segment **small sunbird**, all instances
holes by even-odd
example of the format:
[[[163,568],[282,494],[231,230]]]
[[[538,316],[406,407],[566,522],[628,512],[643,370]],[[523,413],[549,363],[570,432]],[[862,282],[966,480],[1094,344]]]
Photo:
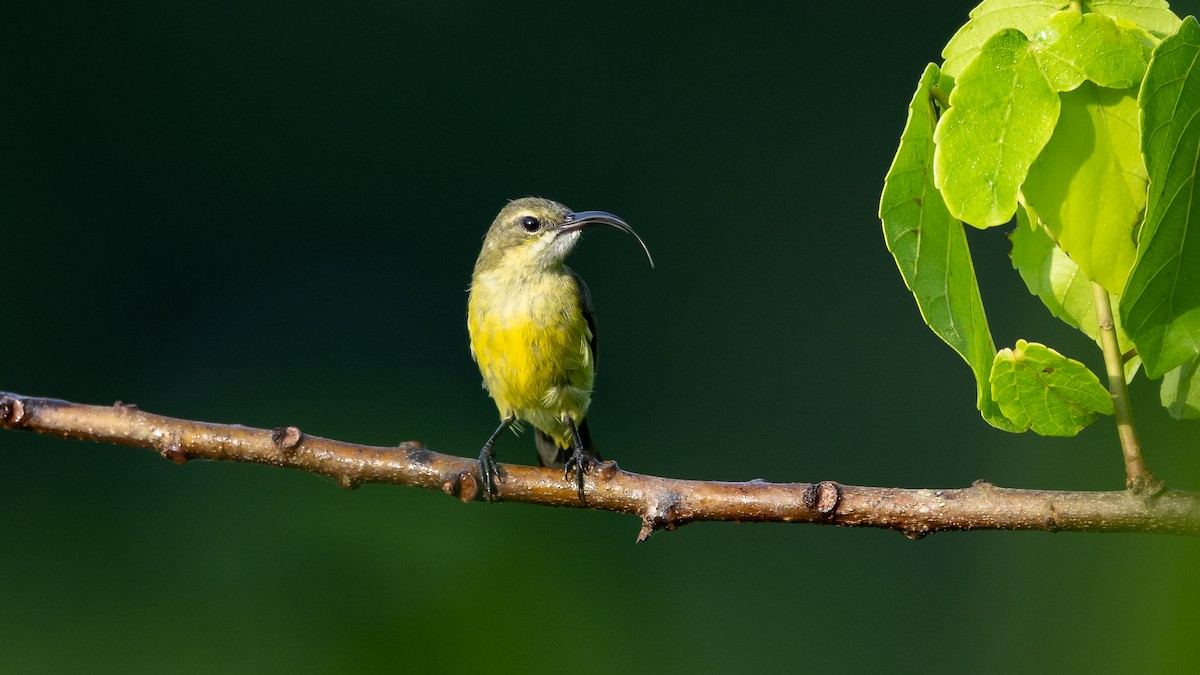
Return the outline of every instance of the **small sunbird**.
[[[580,500],[584,501],[584,477],[597,456],[586,423],[596,369],[597,332],[590,294],[582,279],[563,263],[584,229],[605,224],[635,236],[653,267],[653,260],[644,242],[624,220],[604,211],[572,211],[561,204],[545,199],[529,197],[511,201],[500,211],[487,232],[473,272],[468,304],[468,324],[471,352],[481,372],[484,385],[498,409],[502,421],[483,446],[477,462],[484,495],[489,501],[495,497],[497,473],[494,444],[503,431],[523,420],[533,426],[540,465],[563,468],[567,481],[574,474]]]

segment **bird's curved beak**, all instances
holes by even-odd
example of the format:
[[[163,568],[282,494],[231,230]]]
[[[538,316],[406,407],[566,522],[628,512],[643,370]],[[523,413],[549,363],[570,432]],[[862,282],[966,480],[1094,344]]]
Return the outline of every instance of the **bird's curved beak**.
[[[634,231],[630,225],[620,218],[610,213],[602,211],[578,211],[568,215],[567,219],[556,231],[561,234],[578,231],[594,226],[605,225],[612,227],[632,235],[642,247],[652,268],[654,267],[654,261],[646,245],[639,235]]]

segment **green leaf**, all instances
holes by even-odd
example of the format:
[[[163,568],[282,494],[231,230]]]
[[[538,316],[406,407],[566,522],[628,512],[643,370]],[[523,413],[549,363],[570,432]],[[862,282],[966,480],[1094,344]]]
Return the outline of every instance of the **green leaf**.
[[[1164,375],[1160,393],[1162,404],[1175,419],[1195,419],[1200,418],[1200,379],[1197,375],[1200,364],[1200,358],[1196,358],[1168,372]]]
[[[1109,393],[1096,376],[1082,364],[1040,344],[1018,340],[1014,349],[1004,349],[996,354],[991,373],[992,394],[1005,416],[1019,426],[1044,436],[1073,436],[1090,424],[1101,414],[1113,414],[1113,403]]]
[[[1200,50],[1200,26],[1192,16],[1182,22],[1179,33],[1164,40],[1155,51],[1140,93],[1142,145],[1150,181],[1146,212],[1139,239],[1136,261],[1125,288],[1120,307],[1121,316],[1145,363],[1148,376],[1154,379],[1200,355],[1200,194],[1195,183],[1200,164]]]
[[[1030,292],[1038,297],[1055,316],[1099,343],[1099,333],[1091,282],[1079,269],[1078,265],[1057,246],[1041,226],[1031,227],[1029,217],[1023,207],[1017,210],[1018,225],[1010,237],[1013,247],[1011,256],[1013,267],[1017,269]],[[1135,347],[1124,331],[1118,316],[1113,318],[1121,351],[1128,352]],[[1126,380],[1131,381],[1141,363],[1140,358],[1135,355],[1124,364]],[[1110,293],[1114,307],[1119,301],[1119,296]]]
[[[1082,31],[1083,15],[1073,11],[1064,11],[1052,15],[1047,21],[1046,25],[1036,32],[1029,35],[1031,48],[1045,76],[1054,90],[1060,92],[1069,91],[1079,86],[1086,78],[1084,60],[1088,59],[1088,53],[1075,46]]]
[[[970,11],[970,20],[960,28],[943,49],[942,56],[945,61],[941,70],[948,76],[958,78],[965,68],[978,54],[982,46],[994,35],[1004,29],[1013,28],[1027,35],[1032,35],[1045,25],[1047,17],[1069,5],[1067,1],[1051,0],[986,0]]]
[[[1002,224],[1010,220],[1016,210],[1018,190],[1030,166],[1052,135],[1059,113],[1059,96],[1044,75],[1029,41],[1020,31],[1009,29],[1000,32],[987,41],[978,55],[961,74],[949,99],[951,106],[938,124],[935,136],[934,181],[941,191],[951,214],[977,227],[984,228]]]
[[[1071,91],[1086,79],[1105,87],[1128,88],[1140,83],[1146,67],[1146,61],[1141,40],[1138,35],[1119,26],[1110,18],[1096,14],[1083,14],[1073,11],[1063,11],[1050,16],[1046,27],[1031,36],[1039,60],[1047,76],[1058,91]]]
[[[1040,226],[1029,227],[1029,218],[1024,209],[1017,209],[1018,226],[1010,236],[1012,247],[1011,259],[1013,266],[1020,274],[1030,292],[1040,298],[1052,314],[1074,328],[1082,330],[1094,339],[1098,335],[1093,303],[1090,281],[1080,273],[1077,265],[1059,249]]]
[[[1094,13],[1121,20],[1129,21],[1139,26],[1158,38],[1162,38],[1174,34],[1178,31],[1181,21],[1179,17],[1169,8],[1169,4],[1163,0],[1086,0],[1083,5]]]
[[[886,177],[879,211],[888,248],[893,255],[907,286],[913,293],[922,315],[931,329],[963,358],[975,373],[977,388],[977,406],[986,421],[998,428],[1012,430],[991,398],[988,378],[995,349],[989,330],[962,224],[951,217],[932,179],[933,135],[937,115],[929,92],[939,78],[938,67],[930,63],[909,106],[908,117],[898,151]]]
[[[1146,203],[1147,176],[1141,153],[1137,120],[1138,106],[1132,92],[1103,88],[1086,81],[1074,91],[1061,94],[1062,104],[1058,124],[1049,142],[1031,166],[1021,191],[1026,203],[1033,208],[1062,248],[1079,266],[1086,276],[1114,293],[1123,289],[1136,255],[1134,232]]]

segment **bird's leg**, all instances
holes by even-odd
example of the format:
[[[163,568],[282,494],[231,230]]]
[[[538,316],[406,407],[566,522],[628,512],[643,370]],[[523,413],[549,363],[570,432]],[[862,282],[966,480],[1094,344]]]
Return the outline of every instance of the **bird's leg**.
[[[490,502],[494,500],[497,490],[495,481],[498,477],[503,483],[503,477],[499,474],[495,459],[494,445],[498,437],[515,422],[515,417],[511,415],[502,419],[499,425],[482,447],[478,460],[479,474],[485,499]]]
[[[581,436],[573,420],[565,414],[563,420],[570,431],[573,440],[574,450],[564,463],[564,479],[570,480],[572,472],[574,472],[579,497],[581,502],[585,502],[584,487],[585,474],[591,470],[592,458],[585,450]]]

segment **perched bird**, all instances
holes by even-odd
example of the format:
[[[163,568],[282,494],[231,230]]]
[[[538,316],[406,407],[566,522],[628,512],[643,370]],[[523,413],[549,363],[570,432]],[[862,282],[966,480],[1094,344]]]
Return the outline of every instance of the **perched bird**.
[[[563,263],[584,229],[604,224],[634,235],[653,265],[647,246],[625,221],[605,211],[573,212],[555,201],[530,197],[511,201],[500,211],[487,232],[473,273],[468,304],[468,325],[472,355],[481,370],[484,385],[500,411],[501,422],[481,450],[478,462],[484,493],[489,500],[495,496],[497,473],[494,444],[502,432],[523,420],[533,426],[540,465],[563,468],[566,480],[574,473],[581,502],[584,498],[584,478],[596,456],[586,424],[596,367],[596,324],[589,291],[580,277]]]

